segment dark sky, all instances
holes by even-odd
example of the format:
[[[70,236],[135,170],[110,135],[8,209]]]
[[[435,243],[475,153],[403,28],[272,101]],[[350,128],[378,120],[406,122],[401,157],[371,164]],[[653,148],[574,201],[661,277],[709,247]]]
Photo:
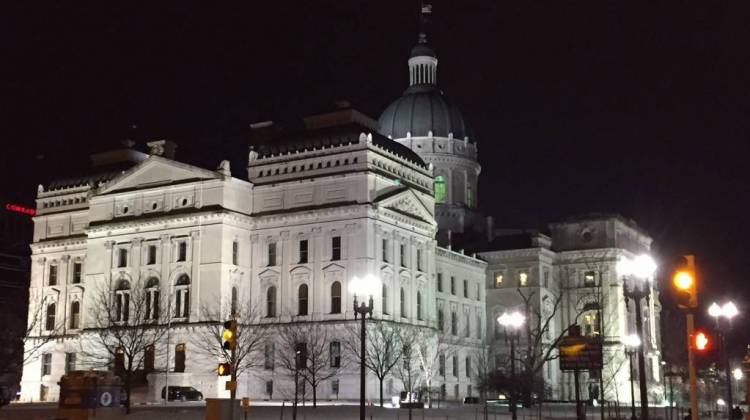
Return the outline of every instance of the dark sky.
[[[749,311],[750,285],[747,278],[749,193],[747,163],[750,132],[750,27],[744,2],[649,3],[625,2],[512,2],[436,0],[428,37],[439,55],[438,83],[464,112],[476,131],[483,168],[479,198],[482,208],[504,227],[542,227],[550,221],[586,212],[616,212],[636,220],[653,235],[656,254],[665,260],[679,252],[695,252],[702,270],[703,299],[731,297]],[[248,123],[267,119],[282,120],[329,110],[336,99],[347,99],[358,109],[375,118],[407,85],[406,58],[416,38],[417,1],[313,1],[299,2],[248,2],[244,7],[193,8],[179,2],[158,6],[137,2],[79,5],[57,1],[20,9],[4,5],[0,19],[0,137],[5,150],[0,159],[5,174],[0,182],[2,197],[30,202],[37,184],[79,170],[90,152],[109,148],[131,135],[140,141],[168,138],[180,144],[179,157],[203,156],[220,161],[222,144],[248,139]]]

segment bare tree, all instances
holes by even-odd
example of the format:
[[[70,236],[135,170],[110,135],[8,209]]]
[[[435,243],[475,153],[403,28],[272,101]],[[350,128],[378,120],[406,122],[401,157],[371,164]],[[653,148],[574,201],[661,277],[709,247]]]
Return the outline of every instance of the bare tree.
[[[38,298],[30,297],[29,302],[30,313],[26,314],[12,311],[7,311],[0,314],[0,323],[3,327],[0,331],[0,375],[20,374],[21,368],[29,361],[37,357],[43,346],[62,332],[62,323],[53,316],[48,319],[46,312],[48,301]]]
[[[126,413],[130,413],[132,385],[137,373],[144,368],[147,358],[153,358],[160,339],[166,334],[168,313],[159,309],[165,307],[165,300],[157,291],[146,289],[140,281],[131,285],[127,280],[120,280],[114,290],[106,287],[101,288],[93,294],[89,308],[89,322],[82,335],[81,345],[82,349],[81,353],[86,363],[92,367],[111,367],[114,360],[115,373],[122,377],[126,394]]]
[[[298,376],[312,387],[313,407],[317,407],[317,388],[323,382],[337,375],[340,368],[344,366],[345,359],[341,358],[341,342],[330,340],[329,329],[332,327],[316,322],[293,323],[280,330],[279,339],[281,343],[281,348],[278,353],[282,368],[292,377]],[[298,367],[298,357],[301,357],[302,368]],[[297,355],[299,350],[303,356]],[[339,354],[334,354],[337,350]]]
[[[412,416],[412,411],[413,395],[420,385],[422,380],[422,369],[418,349],[420,345],[418,341],[420,337],[419,327],[403,325],[399,329],[399,344],[401,347],[401,355],[399,363],[396,364],[395,369],[396,376],[400,379],[407,394],[407,399],[410,420]]]
[[[376,320],[368,322],[366,330],[367,337],[365,355],[365,366],[379,379],[379,392],[380,406],[382,407],[384,402],[383,395],[383,384],[386,377],[391,373],[401,357],[401,352],[399,324],[389,321]],[[347,334],[344,344],[347,354],[351,355],[350,364],[359,365],[361,358],[361,325],[358,321],[347,324]]]
[[[416,329],[413,350],[418,361],[421,372],[422,380],[427,391],[427,398],[428,406],[432,408],[432,388],[433,378],[438,375],[440,355],[447,356],[450,352],[451,346],[450,338],[438,333],[437,329],[421,327],[411,327]]]
[[[228,363],[231,368],[231,380],[236,382],[238,378],[250,370],[263,365],[264,361],[264,349],[269,336],[269,330],[268,325],[259,322],[260,315],[248,299],[243,303],[237,303],[221,305],[203,305],[200,310],[202,325],[193,339],[198,351],[221,363]],[[224,322],[230,320],[236,320],[235,342],[236,344],[234,352],[230,349],[224,349],[223,342]],[[231,399],[235,400],[236,390],[231,391]],[[221,302],[219,298],[213,301]]]

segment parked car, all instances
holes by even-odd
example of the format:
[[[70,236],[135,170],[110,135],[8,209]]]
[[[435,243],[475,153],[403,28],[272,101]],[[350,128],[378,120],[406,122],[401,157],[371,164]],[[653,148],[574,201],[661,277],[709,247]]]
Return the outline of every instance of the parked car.
[[[203,400],[203,394],[194,388],[189,386],[169,386],[169,396],[168,401],[199,401]],[[164,399],[166,392],[166,387],[163,387],[161,393],[161,398]]]

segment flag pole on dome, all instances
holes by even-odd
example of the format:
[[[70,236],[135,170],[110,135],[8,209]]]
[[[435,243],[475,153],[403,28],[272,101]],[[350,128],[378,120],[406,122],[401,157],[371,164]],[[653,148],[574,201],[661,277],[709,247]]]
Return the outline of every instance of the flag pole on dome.
[[[425,3],[422,1],[420,1],[420,42],[424,42],[426,38],[426,26],[428,17],[432,12],[432,4]]]

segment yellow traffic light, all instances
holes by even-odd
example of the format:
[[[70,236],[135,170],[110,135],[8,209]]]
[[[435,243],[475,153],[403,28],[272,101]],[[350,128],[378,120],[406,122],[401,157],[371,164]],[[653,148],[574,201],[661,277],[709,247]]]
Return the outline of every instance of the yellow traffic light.
[[[696,273],[694,259],[694,255],[686,255],[681,257],[675,266],[672,278],[673,290],[678,307],[684,309],[694,309],[698,307],[697,283]]]
[[[218,377],[219,376],[227,376],[231,375],[231,367],[230,363],[220,363],[217,368]]]
[[[223,325],[222,338],[223,342],[222,345],[224,350],[232,350],[236,348],[237,326],[236,320],[228,320]]]

